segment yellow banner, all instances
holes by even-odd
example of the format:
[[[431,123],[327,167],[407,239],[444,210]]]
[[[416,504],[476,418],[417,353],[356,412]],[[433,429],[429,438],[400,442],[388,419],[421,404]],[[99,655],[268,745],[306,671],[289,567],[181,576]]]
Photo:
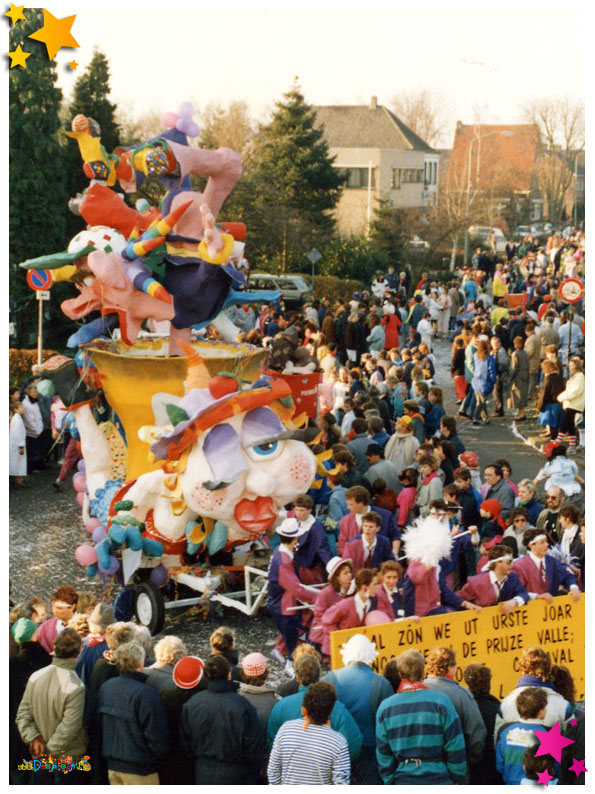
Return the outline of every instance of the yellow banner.
[[[463,684],[463,670],[469,663],[485,663],[492,671],[492,694],[501,699],[514,688],[520,675],[518,662],[523,650],[528,647],[538,645],[550,653],[553,664],[565,665],[570,670],[575,682],[577,700],[583,700],[585,688],[585,598],[583,593],[578,603],[570,595],[556,597],[550,606],[543,600],[535,600],[505,616],[498,607],[484,608],[481,613],[465,611],[423,618],[417,623],[409,619],[401,621],[339,631],[331,633],[331,664],[333,670],[344,667],[339,648],[354,634],[363,634],[375,643],[379,652],[372,669],[380,674],[388,661],[410,648],[418,649],[425,656],[434,647],[441,645],[452,647],[456,653],[458,666],[455,680]]]

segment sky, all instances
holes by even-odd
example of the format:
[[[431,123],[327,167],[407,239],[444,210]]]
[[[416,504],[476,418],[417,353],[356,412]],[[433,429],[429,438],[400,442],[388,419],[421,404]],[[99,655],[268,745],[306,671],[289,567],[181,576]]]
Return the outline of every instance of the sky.
[[[141,8],[87,9],[64,3],[49,8],[55,16],[77,14],[72,31],[81,48],[58,52],[59,83],[66,96],[91,58],[96,45],[108,56],[111,73],[112,99],[128,114],[141,115],[150,110],[175,111],[182,101],[191,100],[199,110],[211,101],[225,106],[232,100],[246,100],[252,117],[263,121],[297,76],[306,100],[312,104],[368,104],[372,95],[388,107],[396,93],[430,87],[444,97],[448,124],[439,146],[451,148],[456,123],[521,123],[523,106],[532,98],[565,94],[580,100],[584,89],[583,10],[573,8],[571,50],[553,57],[551,42],[556,19],[565,19],[569,12],[560,8],[491,9],[479,7],[457,9],[350,8],[342,7],[242,9],[175,8],[168,11],[145,4]],[[74,56],[79,65],[74,73],[65,66]]]

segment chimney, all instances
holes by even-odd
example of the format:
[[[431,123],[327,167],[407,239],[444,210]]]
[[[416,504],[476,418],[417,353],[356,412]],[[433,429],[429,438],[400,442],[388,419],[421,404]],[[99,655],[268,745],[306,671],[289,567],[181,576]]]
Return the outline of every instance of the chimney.
[[[370,105],[370,109],[377,109],[377,96],[372,96],[371,98]]]

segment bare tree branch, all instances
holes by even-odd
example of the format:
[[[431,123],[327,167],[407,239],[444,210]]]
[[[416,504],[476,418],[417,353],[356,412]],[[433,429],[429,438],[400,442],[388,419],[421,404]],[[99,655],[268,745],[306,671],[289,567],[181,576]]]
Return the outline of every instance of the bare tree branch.
[[[447,123],[446,114],[446,103],[444,97],[433,89],[429,88],[424,88],[416,91],[402,92],[394,97],[392,101],[392,107],[396,115],[421,138],[430,146],[434,146],[441,138]]]

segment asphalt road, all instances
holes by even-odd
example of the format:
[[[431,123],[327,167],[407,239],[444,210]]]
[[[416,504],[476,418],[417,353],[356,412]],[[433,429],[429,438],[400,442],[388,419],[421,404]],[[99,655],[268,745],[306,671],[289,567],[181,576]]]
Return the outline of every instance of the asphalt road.
[[[89,590],[98,595],[108,590],[98,577],[88,580],[83,569],[74,559],[74,549],[89,537],[83,527],[73,488],[68,480],[59,494],[51,487],[58,470],[55,465],[46,471],[29,476],[29,489],[11,489],[9,510],[10,566],[13,602],[26,601],[33,596],[41,596],[49,602],[50,593],[59,585],[68,583],[80,590]],[[249,618],[234,610],[226,608],[221,615],[211,614],[204,619],[192,614],[189,610],[179,609],[168,612],[164,633],[176,633],[184,640],[190,653],[203,656],[208,653],[208,637],[216,626],[224,623],[235,629],[240,657],[249,651],[260,650],[267,655],[275,642],[276,630],[271,619],[263,614]],[[525,477],[533,478],[545,461],[544,455],[515,436],[512,418],[494,419],[488,426],[474,427],[469,420],[457,417],[459,433],[467,448],[477,452],[482,467],[503,456],[511,462],[515,483]],[[450,375],[450,343],[438,342],[435,349],[438,363],[435,381],[444,389],[446,413],[456,414],[454,387]],[[538,426],[531,420],[518,425],[526,437],[536,436]],[[276,682],[283,677],[278,667],[271,662],[271,679]],[[584,469],[584,455],[581,449],[576,459],[582,473]]]

